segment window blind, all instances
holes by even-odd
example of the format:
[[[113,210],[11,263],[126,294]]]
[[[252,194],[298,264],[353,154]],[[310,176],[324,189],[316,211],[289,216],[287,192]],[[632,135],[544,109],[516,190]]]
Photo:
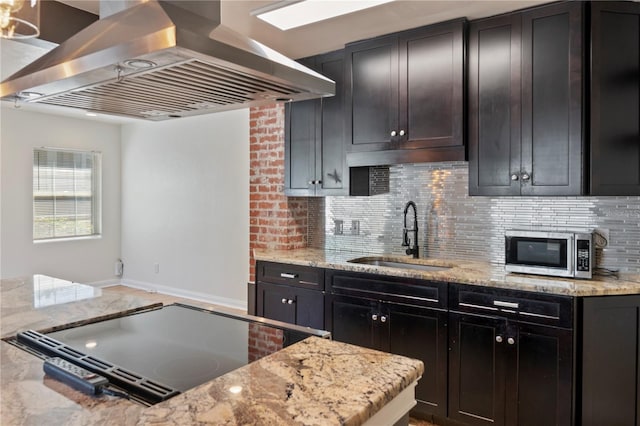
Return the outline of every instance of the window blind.
[[[101,157],[100,153],[42,148],[34,150],[33,163],[33,233],[34,240],[100,235],[100,169]]]

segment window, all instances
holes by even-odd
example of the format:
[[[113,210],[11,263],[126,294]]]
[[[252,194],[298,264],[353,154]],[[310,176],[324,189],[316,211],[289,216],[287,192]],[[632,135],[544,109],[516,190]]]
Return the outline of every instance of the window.
[[[42,240],[94,236],[100,235],[101,213],[100,199],[101,177],[101,153],[40,148],[34,150],[33,163],[33,241]]]

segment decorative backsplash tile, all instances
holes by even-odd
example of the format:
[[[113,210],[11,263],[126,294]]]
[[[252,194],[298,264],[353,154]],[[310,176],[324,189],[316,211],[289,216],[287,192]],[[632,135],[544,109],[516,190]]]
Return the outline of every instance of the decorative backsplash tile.
[[[419,241],[422,257],[432,257],[488,261],[494,263],[504,263],[504,231],[508,229],[528,229],[537,228],[559,230],[570,228],[608,230],[609,236],[608,246],[596,253],[596,266],[630,272],[640,272],[640,197],[468,197],[468,166],[466,162],[448,162],[398,165],[390,168],[390,193],[367,197],[328,197],[321,199],[309,199],[309,222],[308,243],[310,247],[358,251],[375,254],[390,253],[402,255],[405,249],[402,245],[403,213],[406,202],[413,200],[418,207]],[[335,235],[335,221],[343,221],[343,234]],[[359,221],[359,231],[357,235],[351,229],[353,220]],[[411,210],[408,224],[413,222]]]

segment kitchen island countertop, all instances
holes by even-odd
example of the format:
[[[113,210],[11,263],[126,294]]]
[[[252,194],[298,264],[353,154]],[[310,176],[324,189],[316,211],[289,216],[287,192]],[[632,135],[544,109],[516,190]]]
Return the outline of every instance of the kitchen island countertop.
[[[4,341],[1,345],[1,393],[0,418],[3,424],[54,424],[77,425],[97,424],[132,425],[143,424],[290,425],[359,425],[364,423],[421,376],[425,367],[420,361],[319,338],[311,337],[156,405],[147,407],[125,400],[105,396],[90,397],[46,376],[42,369],[42,360]],[[69,323],[81,324],[93,319],[117,316],[121,312],[132,312],[157,306],[141,298],[110,293],[67,282],[55,282],[53,287],[66,287],[66,296],[54,297],[51,288],[47,288],[48,294],[39,299],[37,278],[2,280],[0,296],[2,303],[2,335],[5,339],[18,331],[30,328],[41,331],[54,329]]]
[[[621,274],[619,278],[595,276],[589,280],[506,273],[502,265],[474,261],[433,258],[413,259],[407,256],[378,255],[349,251],[328,250],[312,248],[304,248],[291,250],[254,249],[255,260],[284,263],[356,272],[474,285],[580,297],[591,296],[634,294],[640,293],[640,275]],[[428,271],[380,266],[349,262],[349,260],[368,257],[381,260],[447,267],[443,270]]]

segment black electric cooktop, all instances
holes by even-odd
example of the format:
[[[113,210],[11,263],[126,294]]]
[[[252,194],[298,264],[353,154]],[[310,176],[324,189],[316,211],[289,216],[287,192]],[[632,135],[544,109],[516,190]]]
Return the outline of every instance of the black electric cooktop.
[[[178,304],[174,304],[153,310],[44,334],[29,330],[16,336],[17,344],[42,357],[53,356],[60,357],[108,378],[111,383],[130,394],[143,403],[152,404],[169,398],[198,385],[206,382],[310,336],[328,337],[330,333],[250,316],[235,315]]]

